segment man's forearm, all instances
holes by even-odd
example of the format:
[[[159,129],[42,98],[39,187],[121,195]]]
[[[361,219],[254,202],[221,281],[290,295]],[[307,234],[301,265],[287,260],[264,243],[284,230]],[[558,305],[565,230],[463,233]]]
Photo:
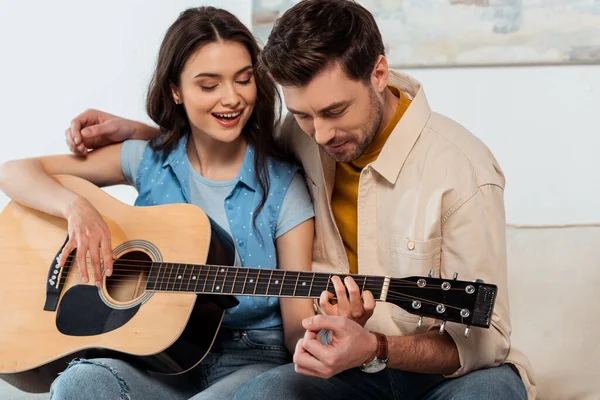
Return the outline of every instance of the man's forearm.
[[[134,121],[135,125],[134,133],[131,138],[132,139],[147,140],[151,140],[157,138],[161,132],[158,128],[147,125],[140,122]]]
[[[388,337],[388,353],[389,357],[388,368],[398,369],[406,371],[421,373],[449,375],[459,369],[460,365],[458,350],[453,340],[447,333],[443,335],[439,335],[437,331],[431,331],[426,333],[407,336]]]

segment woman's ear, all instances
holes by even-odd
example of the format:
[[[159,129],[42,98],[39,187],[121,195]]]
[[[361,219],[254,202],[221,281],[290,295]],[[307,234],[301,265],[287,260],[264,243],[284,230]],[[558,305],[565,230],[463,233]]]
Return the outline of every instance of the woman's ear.
[[[177,86],[172,83],[171,82],[170,86],[172,94],[173,99],[176,105],[177,104],[182,104],[182,100],[178,90]]]

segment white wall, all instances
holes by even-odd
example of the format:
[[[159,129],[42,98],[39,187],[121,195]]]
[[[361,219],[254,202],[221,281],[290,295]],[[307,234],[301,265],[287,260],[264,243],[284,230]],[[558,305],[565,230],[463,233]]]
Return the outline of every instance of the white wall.
[[[90,107],[145,121],[144,104],[145,91],[164,32],[181,10],[193,6],[213,4],[229,9],[248,25],[251,20],[251,0],[152,0],[108,0],[94,2],[69,0],[23,2],[0,0],[0,113],[1,129],[0,162],[14,158],[66,152],[63,135],[72,117]],[[484,140],[496,155],[507,176],[506,204],[508,221],[514,223],[549,223],[553,224],[600,221],[600,207],[595,206],[600,196],[599,161],[593,158],[595,150],[600,147],[600,131],[596,116],[600,107],[600,66],[587,67],[558,67],[420,70],[408,71],[422,81],[434,109],[458,120]],[[108,190],[123,201],[131,202],[134,197],[133,189],[120,187]],[[0,193],[0,209],[9,200]]]

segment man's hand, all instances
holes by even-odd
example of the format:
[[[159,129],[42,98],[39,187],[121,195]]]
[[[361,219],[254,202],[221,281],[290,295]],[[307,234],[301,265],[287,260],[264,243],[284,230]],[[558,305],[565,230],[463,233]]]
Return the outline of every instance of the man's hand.
[[[343,371],[359,366],[375,357],[377,350],[377,338],[371,333],[357,323],[345,317],[320,315],[303,320],[303,326],[307,330],[305,336],[297,343],[293,359],[296,372],[306,375],[324,378],[329,378]],[[329,329],[331,341],[328,345],[323,344],[316,338],[318,332],[323,329]]]
[[[135,135],[137,126],[142,124],[97,110],[89,109],[84,112],[73,119],[70,126],[65,133],[67,145],[72,153],[82,156],[86,155],[89,150],[130,139]]]
[[[334,286],[337,300],[337,304],[333,305],[329,302],[335,295],[325,290],[320,297],[319,302],[324,314],[330,316],[342,316],[351,319],[364,326],[368,320],[373,314],[376,303],[371,292],[367,290],[363,292],[361,297],[360,289],[352,278],[348,276],[344,278],[344,284],[338,276],[333,276],[331,280]],[[348,289],[349,299],[346,293],[346,287]]]

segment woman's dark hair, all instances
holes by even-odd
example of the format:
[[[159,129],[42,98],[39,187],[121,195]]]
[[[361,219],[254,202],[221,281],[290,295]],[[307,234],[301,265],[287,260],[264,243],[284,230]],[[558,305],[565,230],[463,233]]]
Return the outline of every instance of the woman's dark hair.
[[[160,47],[156,69],[149,86],[146,106],[148,115],[159,126],[161,134],[157,140],[151,143],[152,149],[171,152],[182,137],[190,132],[189,121],[183,106],[175,104],[172,95],[171,84],[179,86],[181,73],[187,60],[200,48],[206,44],[226,41],[238,43],[244,46],[250,54],[253,66],[256,66],[258,55],[260,50],[255,39],[248,29],[233,15],[225,10],[212,7],[199,7],[185,10],[169,28]],[[274,82],[268,74],[255,69],[254,73],[257,90],[257,97],[253,111],[242,131],[242,135],[255,149],[254,171],[262,191],[262,198],[253,215],[255,225],[257,215],[264,206],[269,192],[269,179],[267,165],[267,158],[285,159],[275,143],[274,132],[277,123],[276,106],[280,107],[280,99]]]

